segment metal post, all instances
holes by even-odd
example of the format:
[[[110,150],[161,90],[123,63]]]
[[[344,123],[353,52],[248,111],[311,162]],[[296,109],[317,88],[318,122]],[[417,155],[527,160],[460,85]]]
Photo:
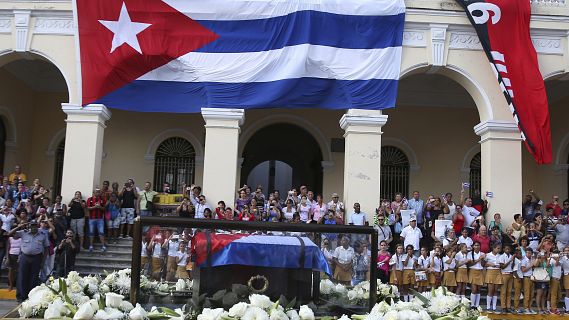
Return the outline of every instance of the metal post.
[[[137,295],[140,284],[141,264],[142,237],[142,227],[140,217],[137,217],[134,222],[133,237],[134,235],[132,250],[131,282],[130,295],[130,301],[134,306],[137,302]]]

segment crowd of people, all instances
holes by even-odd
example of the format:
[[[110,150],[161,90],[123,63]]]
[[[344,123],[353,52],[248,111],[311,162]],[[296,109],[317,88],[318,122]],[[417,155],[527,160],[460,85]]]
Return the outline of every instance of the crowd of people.
[[[486,200],[475,190],[471,198],[463,183],[458,202],[450,192],[440,196],[430,195],[423,200],[418,190],[409,195],[395,194],[393,199],[381,199],[374,213],[366,214],[356,202],[348,209],[335,192],[328,200],[304,186],[288,190],[282,195],[277,189],[266,195],[260,185],[253,190],[246,185],[238,190],[232,208],[221,200],[214,209],[209,206],[198,185],[182,186],[182,200],[175,210],[179,216],[189,218],[300,223],[368,225],[378,229],[378,261],[372,266],[369,239],[360,235],[321,234],[321,251],[331,267],[333,280],[350,286],[370,278],[370,267],[377,267],[378,279],[399,286],[402,300],[410,300],[411,288],[420,291],[443,285],[470,299],[473,307],[480,306],[481,289],[486,292],[486,310],[490,312],[533,313],[569,313],[569,225],[566,218],[569,213],[569,199],[561,202],[556,195],[546,205],[533,190],[529,191],[511,225],[503,225],[500,213],[491,211]],[[0,191],[0,261],[6,260],[10,290],[17,283],[17,298],[22,301],[33,287],[51,275],[64,276],[73,268],[76,254],[81,250],[93,251],[96,235],[103,253],[108,243],[131,237],[135,216],[151,216],[155,209],[155,197],[161,193],[173,193],[168,183],[162,184],[160,192],[154,191],[151,183],[147,182],[139,189],[131,178],[120,188],[119,183],[106,181],[86,199],[78,190],[68,204],[63,203],[60,195],[49,198],[50,191],[36,179],[28,186],[26,174],[17,165],[13,173],[3,179]],[[172,281],[190,277],[193,258],[191,252],[192,230],[185,229],[154,232],[145,229],[141,255],[144,270],[154,279]],[[436,232],[437,220],[449,221],[442,235]],[[563,310],[558,309],[562,289],[565,293]],[[17,273],[31,276],[16,278]]]

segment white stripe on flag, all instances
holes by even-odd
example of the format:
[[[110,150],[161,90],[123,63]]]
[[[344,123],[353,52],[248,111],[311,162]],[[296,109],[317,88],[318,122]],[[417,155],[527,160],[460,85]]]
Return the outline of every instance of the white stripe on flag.
[[[345,49],[305,44],[270,51],[238,53],[211,53],[191,52],[163,66],[149,72],[137,80],[145,80],[187,82],[210,82],[233,83],[264,82],[309,77],[315,78],[343,80],[399,79],[402,47],[392,47],[381,49]]]
[[[392,15],[400,14],[405,12],[405,4],[403,0],[234,0],[230,1],[226,0],[164,0],[164,2],[181,12],[196,20],[241,20],[264,19],[286,15],[295,12],[300,11],[311,10],[344,15],[362,15],[369,16]]]

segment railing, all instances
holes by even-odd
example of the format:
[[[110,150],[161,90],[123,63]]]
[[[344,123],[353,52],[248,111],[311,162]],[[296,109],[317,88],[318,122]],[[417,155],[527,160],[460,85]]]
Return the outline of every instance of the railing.
[[[530,0],[530,2],[532,5],[539,6],[564,6],[566,5],[566,1],[564,0]]]

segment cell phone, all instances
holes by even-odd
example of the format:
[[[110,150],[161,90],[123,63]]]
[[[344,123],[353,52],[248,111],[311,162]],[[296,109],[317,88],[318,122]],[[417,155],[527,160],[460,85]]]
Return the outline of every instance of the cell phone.
[[[463,188],[467,189],[470,188],[470,183],[468,182],[463,182],[462,184]]]

